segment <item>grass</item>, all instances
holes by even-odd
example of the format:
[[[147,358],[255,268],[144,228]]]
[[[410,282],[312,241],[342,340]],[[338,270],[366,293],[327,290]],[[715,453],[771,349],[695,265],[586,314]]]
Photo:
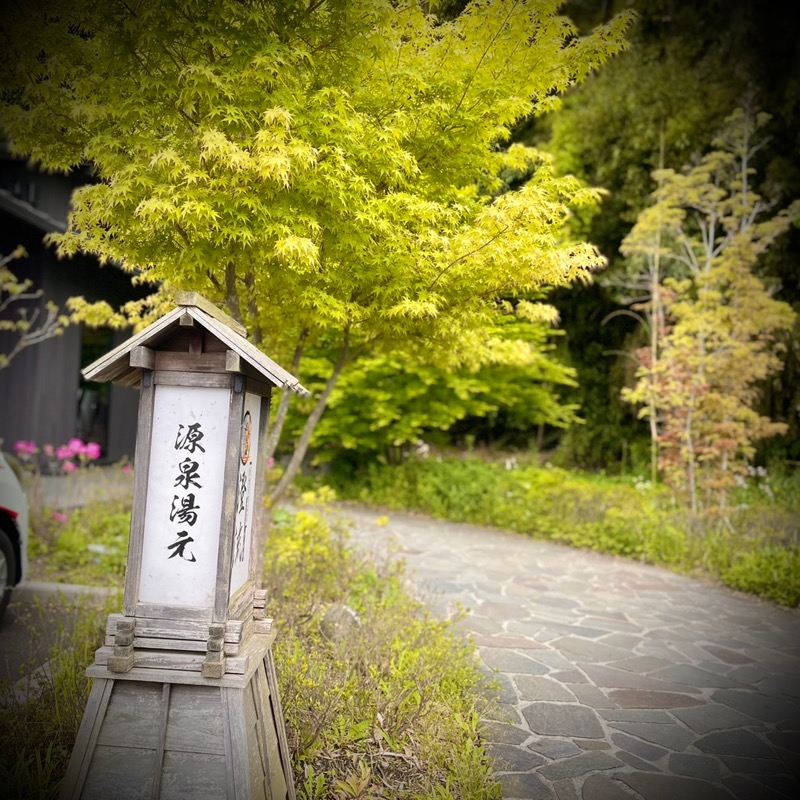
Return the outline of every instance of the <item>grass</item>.
[[[800,604],[800,509],[796,508],[800,487],[799,477],[783,476],[769,484],[759,475],[736,496],[732,529],[718,524],[699,527],[665,490],[639,478],[614,478],[513,462],[489,462],[476,458],[409,460],[397,466],[370,464],[355,479],[335,485],[338,492],[346,498],[396,509],[414,509],[445,519],[490,525],[532,536],[626,557],[717,580],[729,586],[790,607]]]
[[[28,678],[18,683],[3,682],[0,686],[0,784],[4,797],[31,800],[49,800],[57,796],[88,697],[90,685],[83,672],[93,658],[95,649],[102,644],[106,615],[117,608],[115,603],[99,604],[82,598],[78,603],[62,599],[46,605],[36,604],[25,623],[31,628],[31,636],[40,636],[46,625],[52,640],[45,669],[37,658],[25,668]]]
[[[130,509],[127,504],[119,502],[115,504],[94,504],[63,512],[40,511],[32,521],[29,545],[30,579],[87,585],[123,587],[130,521]]]
[[[276,511],[265,560],[265,584],[278,635],[274,651],[299,800],[499,800],[501,794],[477,731],[487,687],[474,659],[473,649],[449,623],[430,618],[421,604],[409,595],[401,563],[379,563],[350,547],[346,528],[316,506],[291,513]],[[16,696],[11,685],[2,686],[0,780],[5,797],[55,798],[88,697],[89,682],[83,674],[100,642],[108,609],[80,605],[58,636],[50,655],[52,673],[32,682],[25,696]],[[98,506],[75,510],[64,519],[43,515],[32,538],[33,573],[66,582],[121,586],[127,552],[121,530],[127,531],[129,513],[124,509]],[[345,635],[332,637],[325,620],[342,611],[352,623]]]

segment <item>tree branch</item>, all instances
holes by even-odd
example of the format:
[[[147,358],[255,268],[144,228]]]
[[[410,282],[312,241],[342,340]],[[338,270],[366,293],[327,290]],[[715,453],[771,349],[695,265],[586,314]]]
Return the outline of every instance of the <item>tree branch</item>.
[[[429,285],[426,289],[429,291],[434,288],[441,278],[455,266],[459,263],[476,254],[490,245],[507,233],[511,226],[507,225],[500,231],[476,248],[458,257],[448,264],[436,277]]]
[[[265,457],[268,459],[273,457],[279,443],[288,413],[292,394],[289,390],[284,390],[281,396],[274,421],[270,428],[265,449],[266,453]],[[298,336],[291,367],[292,374],[297,374],[309,328],[303,328]]]
[[[214,287],[218,292],[222,293],[223,289],[222,285],[217,277],[213,273],[210,269],[205,272],[207,276]]]
[[[305,424],[300,438],[295,446],[291,459],[277,486],[271,495],[271,505],[277,503],[284,494],[298,472],[309,447],[312,435],[326,407],[330,395],[340,376],[342,370],[350,358],[349,333],[349,328],[344,331],[343,344],[336,364],[326,384]]]
[[[513,12],[519,3],[515,2],[494,34],[481,55],[476,66],[465,87],[461,97],[453,110],[453,113],[457,112],[461,107],[472,84],[483,62],[487,56],[489,51],[497,40],[500,34],[506,26]]]

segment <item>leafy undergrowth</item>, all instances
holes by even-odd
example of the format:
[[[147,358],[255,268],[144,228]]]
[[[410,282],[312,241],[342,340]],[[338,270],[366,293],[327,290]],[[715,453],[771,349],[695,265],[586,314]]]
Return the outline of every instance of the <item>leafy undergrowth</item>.
[[[277,511],[267,550],[266,584],[278,630],[275,654],[299,798],[307,800],[438,798],[442,800],[475,800],[501,797],[477,732],[483,694],[471,647],[445,622],[432,619],[406,591],[402,567],[398,562],[376,563],[348,548],[346,531],[317,510],[302,510],[292,515]]]
[[[33,517],[29,545],[30,579],[89,585],[123,587],[130,522],[130,507],[122,503],[111,505],[97,503],[63,512],[45,511]]]
[[[291,514],[277,510],[266,548],[265,583],[278,632],[275,656],[299,800],[496,800],[501,796],[476,729],[485,691],[470,648],[449,623],[433,620],[408,593],[400,563],[378,563],[348,547],[346,530],[318,510],[307,509]],[[60,634],[51,654],[54,676],[33,684],[28,697],[15,697],[10,686],[3,687],[6,703],[1,713],[3,758],[0,786],[26,787],[11,797],[52,798],[63,776],[88,695],[89,683],[83,673],[100,641],[106,614],[87,608],[69,629]],[[33,533],[32,573],[66,583],[120,585],[124,571],[129,511],[95,506],[81,509]],[[352,623],[341,638],[323,635],[320,625],[332,609]]]
[[[107,613],[118,610],[118,600],[109,600],[105,605],[83,599],[79,602],[65,600],[36,605],[26,620],[16,623],[31,626],[31,637],[41,635],[45,629],[52,640],[45,669],[37,658],[24,668],[27,678],[16,684],[0,682],[0,785],[3,797],[31,800],[50,800],[57,797],[89,695],[90,683],[83,673],[93,658],[95,649],[102,644]]]
[[[411,460],[396,466],[369,465],[354,481],[336,486],[340,496],[390,508],[419,510],[441,518],[495,526],[546,539],[641,560],[683,572],[708,575],[734,588],[795,608],[800,602],[800,516],[790,500],[775,497],[775,491],[755,487],[743,492],[733,518],[733,530],[720,526],[699,527],[675,504],[665,490],[640,479],[608,478],[554,468],[488,462],[478,459]],[[796,485],[788,485],[786,497],[793,498]]]

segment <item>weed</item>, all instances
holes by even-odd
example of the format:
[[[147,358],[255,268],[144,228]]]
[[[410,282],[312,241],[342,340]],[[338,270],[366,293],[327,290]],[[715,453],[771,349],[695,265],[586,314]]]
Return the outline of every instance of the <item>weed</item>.
[[[56,796],[68,763],[73,743],[83,715],[90,687],[84,673],[103,637],[103,628],[107,614],[116,609],[117,602],[100,605],[85,599],[75,603],[62,599],[48,608],[39,604],[28,624],[33,625],[35,636],[55,619],[54,641],[49,651],[49,659],[43,667],[33,663],[28,667],[28,678],[15,684],[4,682],[0,688],[0,783],[3,787],[4,796],[29,800],[48,800]]]
[[[476,668],[471,647],[447,623],[433,619],[403,590],[404,572],[399,562],[377,564],[347,546],[347,530],[320,511],[306,510],[280,515],[268,538],[266,582],[278,631],[275,653],[289,737],[294,749],[294,764],[299,797],[305,800],[395,800],[442,797],[478,800],[500,797],[491,776],[491,766],[477,734],[482,677]],[[358,612],[359,624],[340,641],[328,641],[320,634],[319,623],[331,604],[346,604]]]

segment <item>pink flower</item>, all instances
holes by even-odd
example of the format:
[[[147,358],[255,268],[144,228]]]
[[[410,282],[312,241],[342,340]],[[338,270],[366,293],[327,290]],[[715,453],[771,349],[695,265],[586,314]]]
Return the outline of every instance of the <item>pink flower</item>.
[[[129,464],[125,464],[122,468],[122,472],[126,474],[130,473],[132,470],[131,466]]]
[[[70,473],[74,471],[78,468],[76,464],[72,461],[67,459],[62,462],[62,468],[65,473]]]
[[[48,458],[52,458],[55,453],[53,445],[48,443],[44,445],[43,449],[44,453]]]
[[[69,440],[66,446],[68,449],[71,455],[81,455],[84,451],[84,443],[79,438],[73,438]]]
[[[272,469],[274,467],[275,463],[275,462],[274,458],[270,457],[268,460],[267,465],[268,469]]]
[[[63,461],[72,457],[73,453],[67,445],[63,445],[58,447],[56,451],[56,455],[59,460]]]
[[[63,523],[67,522],[68,518],[65,514],[58,512],[52,512],[51,517],[59,522]]]
[[[88,442],[85,447],[83,454],[90,460],[98,459],[101,454],[101,449],[99,444],[95,442]]]
[[[38,450],[38,449],[33,441],[20,440],[14,443],[14,449],[18,456],[27,456],[35,454]]]

